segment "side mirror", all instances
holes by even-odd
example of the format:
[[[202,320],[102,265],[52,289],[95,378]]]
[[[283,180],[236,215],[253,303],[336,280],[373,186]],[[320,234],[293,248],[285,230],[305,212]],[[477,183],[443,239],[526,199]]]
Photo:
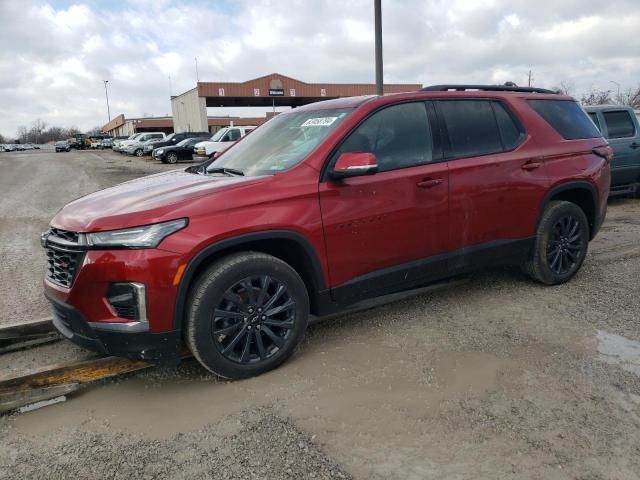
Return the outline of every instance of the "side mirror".
[[[378,166],[376,158],[374,154],[365,152],[346,152],[341,154],[332,170],[330,172],[330,176],[334,179],[340,179],[350,177],[375,174],[378,170]]]

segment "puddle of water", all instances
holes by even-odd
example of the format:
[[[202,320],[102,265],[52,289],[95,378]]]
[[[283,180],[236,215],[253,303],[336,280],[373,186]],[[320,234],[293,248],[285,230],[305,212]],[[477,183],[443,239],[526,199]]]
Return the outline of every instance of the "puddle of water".
[[[600,355],[600,360],[613,365],[618,365],[623,369],[640,377],[640,342],[630,340],[621,336],[598,330],[597,333],[597,349]]]

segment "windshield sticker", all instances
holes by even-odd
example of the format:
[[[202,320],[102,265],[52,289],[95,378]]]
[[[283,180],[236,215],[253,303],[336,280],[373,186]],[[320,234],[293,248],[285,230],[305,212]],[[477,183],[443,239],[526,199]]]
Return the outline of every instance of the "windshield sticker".
[[[317,118],[312,118],[307,120],[301,125],[302,127],[313,126],[328,126],[332,124],[338,117],[319,117]]]

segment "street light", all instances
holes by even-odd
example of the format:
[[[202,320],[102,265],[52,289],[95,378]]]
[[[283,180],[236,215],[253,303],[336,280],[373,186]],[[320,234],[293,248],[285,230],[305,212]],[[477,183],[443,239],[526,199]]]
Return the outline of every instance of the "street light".
[[[109,102],[107,84],[108,84],[108,80],[105,80],[103,81],[105,89],[106,100],[108,115],[108,120],[110,123],[110,113]]]
[[[617,95],[616,102],[619,102],[620,100],[620,83],[619,83],[615,81],[609,81],[609,83],[613,83],[613,84],[617,85]]]

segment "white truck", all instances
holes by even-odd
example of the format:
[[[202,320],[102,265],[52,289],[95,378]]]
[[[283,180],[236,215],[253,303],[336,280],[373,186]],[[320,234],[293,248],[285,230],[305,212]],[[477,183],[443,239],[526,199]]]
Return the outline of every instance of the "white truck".
[[[223,128],[215,133],[209,140],[197,143],[194,147],[194,153],[192,157],[193,161],[205,161],[217,154],[221,153],[247,134],[257,127],[254,126],[232,126]]]

